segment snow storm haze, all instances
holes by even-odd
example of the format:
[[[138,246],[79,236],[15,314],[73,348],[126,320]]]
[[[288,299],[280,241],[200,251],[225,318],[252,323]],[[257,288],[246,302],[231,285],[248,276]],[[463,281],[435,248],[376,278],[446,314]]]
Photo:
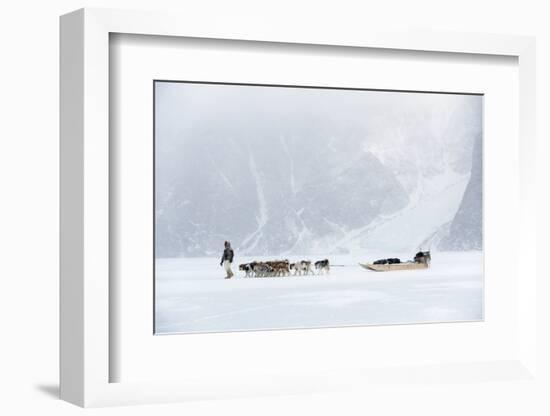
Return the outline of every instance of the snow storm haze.
[[[155,82],[155,241],[157,258],[218,256],[224,240],[230,240],[236,252],[244,256],[269,256],[358,254],[372,252],[413,252],[419,249],[454,251],[482,250],[482,95],[424,93],[169,82]]]

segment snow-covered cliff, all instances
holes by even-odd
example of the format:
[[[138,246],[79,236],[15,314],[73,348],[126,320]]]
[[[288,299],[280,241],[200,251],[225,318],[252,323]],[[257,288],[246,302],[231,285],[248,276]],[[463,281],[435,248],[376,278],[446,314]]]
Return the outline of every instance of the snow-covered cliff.
[[[428,246],[456,250],[481,248],[481,122],[482,97],[444,94],[427,94],[159,83],[156,89],[156,248],[158,257],[216,255],[227,238],[239,253],[250,255],[276,255],[361,252],[366,250],[411,251]]]

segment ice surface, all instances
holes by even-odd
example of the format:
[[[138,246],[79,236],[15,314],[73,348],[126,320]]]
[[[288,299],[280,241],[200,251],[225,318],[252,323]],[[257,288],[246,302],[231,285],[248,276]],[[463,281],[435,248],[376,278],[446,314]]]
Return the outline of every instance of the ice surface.
[[[372,261],[378,258],[396,256],[404,260],[411,258],[411,253],[373,253],[360,257],[345,255],[329,257],[333,266],[330,275],[301,276],[261,278],[244,278],[244,273],[238,271],[238,263],[254,260],[237,256],[233,267],[236,278],[224,280],[224,271],[219,265],[219,258],[178,258],[156,259],[156,332],[162,334],[323,327],[483,320],[483,301],[482,252],[472,252],[434,252],[431,268],[423,270],[384,272],[370,272],[358,266],[358,262]],[[290,262],[304,257],[290,257]]]

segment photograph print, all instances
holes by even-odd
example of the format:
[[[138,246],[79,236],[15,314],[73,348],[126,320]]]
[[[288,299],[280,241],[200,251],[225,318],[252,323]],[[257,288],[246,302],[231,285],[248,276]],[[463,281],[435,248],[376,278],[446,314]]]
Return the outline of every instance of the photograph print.
[[[476,321],[483,320],[483,94],[370,90],[365,89],[170,81],[154,81],[154,334],[169,334]]]

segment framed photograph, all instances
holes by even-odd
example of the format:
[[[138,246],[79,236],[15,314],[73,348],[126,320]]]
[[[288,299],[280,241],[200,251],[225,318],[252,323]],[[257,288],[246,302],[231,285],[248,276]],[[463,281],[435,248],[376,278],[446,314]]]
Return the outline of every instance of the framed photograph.
[[[436,377],[441,381],[525,380],[535,378],[536,316],[536,270],[529,258],[535,247],[534,198],[534,39],[524,37],[471,34],[381,33],[343,34],[309,33],[252,25],[236,34],[227,23],[203,28],[187,16],[86,9],[61,17],[61,398],[84,407],[272,394],[331,391],[390,383],[423,383]]]

